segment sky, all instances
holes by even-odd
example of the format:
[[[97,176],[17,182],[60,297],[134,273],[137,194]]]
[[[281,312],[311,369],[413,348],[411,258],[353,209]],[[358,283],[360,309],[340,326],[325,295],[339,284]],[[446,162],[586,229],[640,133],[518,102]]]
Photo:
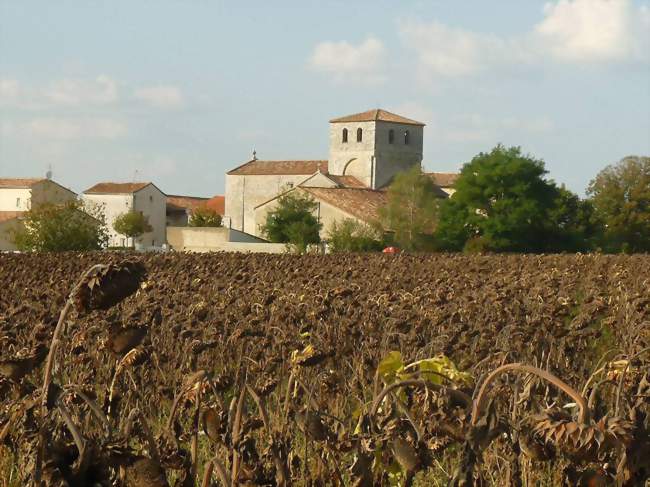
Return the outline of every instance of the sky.
[[[596,172],[628,155],[650,155],[650,0],[501,0],[497,2],[481,0],[251,0],[243,1],[209,0],[0,0],[0,177],[41,177],[51,167],[56,181],[79,192],[101,181],[152,181],[167,194],[223,195],[225,172],[249,160],[254,149],[260,159],[326,159],[328,154],[328,120],[379,107],[425,123],[424,166],[428,171],[455,172],[472,157],[499,144],[514,145],[545,163],[551,179],[582,195]]]

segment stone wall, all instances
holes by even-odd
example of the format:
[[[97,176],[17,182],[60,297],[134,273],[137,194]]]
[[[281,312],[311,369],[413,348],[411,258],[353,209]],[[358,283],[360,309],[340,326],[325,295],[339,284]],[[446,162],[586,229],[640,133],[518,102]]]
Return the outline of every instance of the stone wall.
[[[234,252],[249,252],[282,253],[286,251],[286,246],[283,244],[275,244],[264,242],[259,239],[252,238],[248,235],[249,241],[243,241],[247,238],[238,231],[231,239],[240,241],[231,241],[230,230],[223,227],[168,227],[167,232],[168,242],[172,249],[178,251],[205,252],[217,251]]]

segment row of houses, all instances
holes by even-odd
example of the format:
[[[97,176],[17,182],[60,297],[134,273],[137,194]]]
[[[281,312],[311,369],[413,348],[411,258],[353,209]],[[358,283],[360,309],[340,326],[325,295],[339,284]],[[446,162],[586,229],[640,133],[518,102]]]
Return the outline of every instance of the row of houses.
[[[329,120],[329,158],[320,160],[260,160],[254,151],[252,159],[226,172],[225,195],[208,198],[167,195],[152,183],[98,183],[80,194],[85,204],[102,207],[109,228],[111,246],[126,246],[133,244],[114,231],[112,223],[118,215],[128,211],[138,211],[147,217],[153,230],[139,238],[135,244],[144,247],[159,247],[169,245],[180,250],[224,250],[224,244],[264,243],[262,227],[269,213],[276,208],[282,195],[294,192],[309,196],[316,204],[315,216],[322,224],[322,237],[326,237],[333,223],[345,219],[368,223],[377,220],[379,209],[387,203],[388,187],[398,173],[415,167],[422,168],[424,133],[424,123],[379,108]],[[78,197],[73,192],[48,179],[2,179],[0,183],[0,240],[3,226],[15,225],[30,205],[46,201],[55,202]],[[187,229],[188,217],[195,208],[202,205],[212,208],[223,216],[224,229]],[[424,172],[431,179],[440,198],[446,198],[453,194],[458,173]],[[0,245],[8,246],[6,239]]]
[[[186,227],[193,210],[201,205],[210,208],[223,215],[224,211],[224,197],[220,195],[209,198],[175,195],[167,195],[152,182],[124,183],[105,182],[96,184],[79,194],[48,178],[1,178],[0,183],[0,250],[15,250],[11,231],[17,229],[27,211],[44,203],[59,204],[80,198],[87,210],[100,209],[104,216],[109,234],[108,245],[117,247],[134,245],[144,247],[164,247],[167,243],[167,227]],[[135,242],[129,241],[113,229],[113,223],[119,215],[130,211],[140,212],[147,218],[152,230],[138,238]]]

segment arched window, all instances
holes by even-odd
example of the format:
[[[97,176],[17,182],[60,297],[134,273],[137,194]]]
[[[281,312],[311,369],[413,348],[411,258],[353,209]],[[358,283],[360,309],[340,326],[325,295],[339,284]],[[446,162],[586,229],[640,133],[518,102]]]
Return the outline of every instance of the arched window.
[[[409,131],[407,130],[405,130],[404,135],[404,141],[405,145],[408,145],[409,143]]]
[[[347,128],[344,128],[342,132],[342,143],[347,143],[348,141],[348,132]]]
[[[388,142],[389,144],[393,144],[394,142],[394,130],[392,129],[390,129],[388,135]]]
[[[357,130],[357,142],[362,142],[362,130],[363,129],[359,128]]]

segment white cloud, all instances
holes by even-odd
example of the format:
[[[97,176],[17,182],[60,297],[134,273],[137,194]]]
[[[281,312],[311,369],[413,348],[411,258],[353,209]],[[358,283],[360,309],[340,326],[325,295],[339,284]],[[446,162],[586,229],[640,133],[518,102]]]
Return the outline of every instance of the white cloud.
[[[500,67],[523,65],[533,65],[547,62],[572,63],[621,62],[632,60],[645,61],[650,60],[650,8],[646,6],[636,6],[629,0],[560,0],[546,3],[543,10],[543,18],[530,31],[518,36],[506,37],[455,28],[437,22],[425,23],[418,21],[400,22],[399,29],[403,41],[417,56],[419,72],[426,77],[457,77],[478,74],[489,69]]]
[[[134,97],[154,107],[167,109],[174,108],[178,108],[182,106],[184,102],[183,96],[180,90],[174,86],[164,85],[156,85],[135,90]]]
[[[382,71],[384,62],[385,48],[381,41],[373,37],[370,37],[358,45],[353,45],[346,41],[334,42],[321,42],[314,49],[309,62],[310,67],[315,70],[330,75],[335,81],[340,82],[350,81],[355,82],[379,82],[383,80]]]
[[[54,82],[44,92],[45,98],[54,104],[69,105],[100,104],[107,104],[117,101],[118,97],[118,85],[116,81],[105,75],[101,75],[92,80],[78,79],[65,79]]]
[[[544,18],[535,28],[535,34],[552,56],[560,60],[569,61],[610,61],[625,60],[646,55],[650,47],[650,34],[647,21],[648,7],[635,7],[630,0],[561,0],[555,3],[547,3],[544,7]]]
[[[119,121],[111,119],[95,118],[64,118],[50,117],[48,118],[35,118],[30,121],[22,123],[18,129],[23,134],[32,137],[39,138],[63,140],[70,140],[91,138],[114,139],[125,135],[127,131],[126,125]]]
[[[19,96],[21,91],[21,87],[18,81],[14,79],[0,79],[0,105],[5,104],[11,104],[17,100]]]

